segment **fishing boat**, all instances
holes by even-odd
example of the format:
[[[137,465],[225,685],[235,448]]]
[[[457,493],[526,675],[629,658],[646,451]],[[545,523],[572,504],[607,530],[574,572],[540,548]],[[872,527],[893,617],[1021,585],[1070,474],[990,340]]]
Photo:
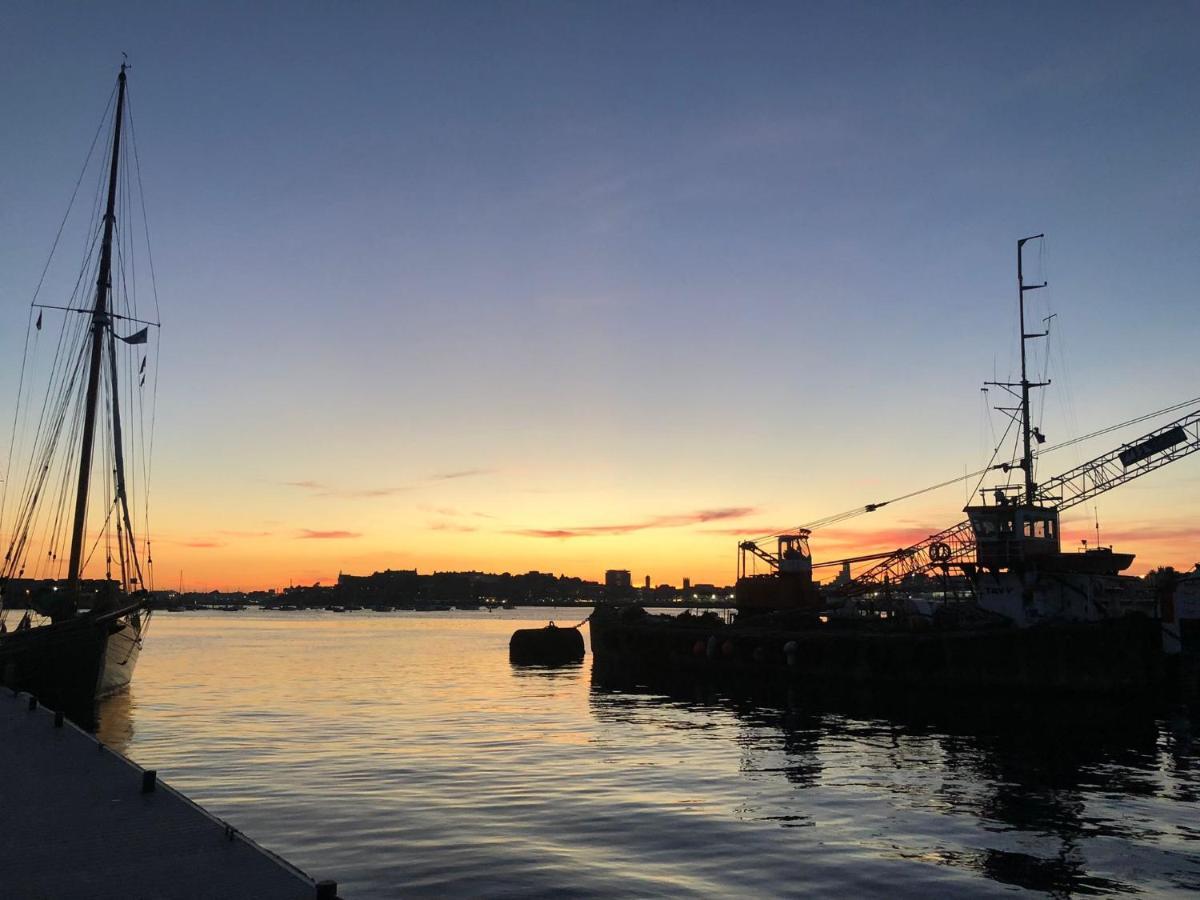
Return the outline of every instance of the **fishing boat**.
[[[95,157],[103,203],[85,229],[88,252],[72,293],[45,303],[35,290],[21,378],[46,366],[45,396],[19,394],[16,406],[30,424],[15,431],[32,451],[23,471],[15,471],[11,457],[3,490],[12,515],[11,525],[0,519],[8,544],[0,574],[0,683],[30,692],[46,704],[86,719],[96,699],[130,685],[150,618],[148,605],[152,565],[144,512],[130,500],[135,489],[144,492],[148,475],[148,449],[141,426],[154,419],[146,385],[147,338],[158,322],[139,317],[131,268],[136,257],[132,227],[117,218],[140,203],[140,177],[127,172],[130,143],[122,132],[128,118],[126,67],[123,63],[105,114],[113,116],[108,157]],[[53,316],[62,322],[45,360],[39,354],[44,318]],[[84,174],[94,160],[90,150]]]
[[[601,678],[702,673],[757,682],[777,680],[827,689],[837,687],[939,692],[988,689],[1033,692],[1134,692],[1157,689],[1172,680],[1184,648],[1178,619],[1184,604],[1162,604],[1145,580],[1125,574],[1135,556],[1098,546],[1067,553],[1061,545],[1060,512],[1200,450],[1200,408],[1042,484],[1035,479],[1036,455],[1046,437],[1031,421],[1031,391],[1049,384],[1028,378],[1026,344],[1048,335],[1027,330],[1025,293],[1047,285],[1025,283],[1022,249],[1037,235],[1017,242],[1021,380],[987,383],[1008,393],[1016,405],[1001,408],[1018,428],[1012,463],[990,464],[977,475],[999,472],[1006,482],[979,491],[980,500],[965,507],[966,521],[895,552],[835,561],[844,571],[836,586],[823,590],[814,579],[809,527],[772,536],[774,549],[754,540],[740,543],[735,620],[729,623],[712,614],[652,615],[637,606],[599,606],[590,620],[595,667]],[[849,578],[849,565],[869,561],[875,564],[856,578]],[[893,500],[863,506],[858,512],[871,513]]]

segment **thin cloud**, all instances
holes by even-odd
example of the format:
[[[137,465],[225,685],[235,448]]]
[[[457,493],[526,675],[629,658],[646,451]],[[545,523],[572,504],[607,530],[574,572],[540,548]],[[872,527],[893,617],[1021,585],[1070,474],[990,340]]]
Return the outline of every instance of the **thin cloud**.
[[[419,504],[417,508],[425,512],[448,517],[457,517],[464,514],[458,510],[452,507],[443,507],[428,505],[430,504]]]
[[[369,488],[335,488],[324,483],[312,480],[282,481],[283,486],[293,487],[301,489],[322,497],[365,498],[372,498],[385,497],[412,489],[405,486],[393,486]]]
[[[325,495],[329,496],[334,496],[356,498],[376,498],[392,496],[412,489],[404,486],[398,486],[396,487],[388,487],[330,491]]]
[[[945,525],[937,526],[915,524],[861,531],[835,528],[824,528],[813,531],[810,540],[816,559],[890,551],[911,546],[944,529]],[[779,527],[729,528],[702,529],[699,533],[740,538],[748,540],[796,531],[798,526],[794,525]]]
[[[477,527],[451,522],[432,522],[427,527],[431,530],[464,533],[473,533],[479,530]]]
[[[491,474],[496,470],[488,468],[473,468],[471,469],[460,470],[434,474],[429,477],[428,481],[445,481]]]
[[[200,539],[181,542],[183,546],[196,549],[211,549],[220,548],[226,545],[222,542],[211,540]]]
[[[659,515],[636,523],[544,529],[522,529],[509,532],[514,535],[527,537],[564,539],[571,538],[622,535],[645,530],[680,527],[700,523],[745,517],[756,512],[754,507],[730,507],[704,510],[682,514]]]
[[[849,548],[859,553],[877,551],[881,552],[911,546],[945,529],[949,523],[943,523],[936,526],[915,524],[910,526],[899,526],[860,531],[848,529],[831,528],[815,530],[810,539],[816,553],[817,546],[836,548],[840,551]]]
[[[1186,525],[1174,526],[1170,525],[1162,526],[1151,525],[1143,527],[1132,527],[1107,529],[1101,521],[1100,538],[1103,545],[1112,544],[1117,549],[1127,548],[1133,552],[1139,542],[1175,542],[1191,545],[1200,544],[1200,527]],[[1076,534],[1092,543],[1095,539],[1094,525],[1086,522],[1074,522],[1063,525],[1063,544],[1067,545],[1072,540],[1067,536]]]
[[[496,470],[489,468],[474,468],[432,474],[414,484],[390,485],[377,487],[355,488],[340,487],[309,479],[284,481],[282,485],[299,489],[321,497],[333,497],[357,499],[378,499],[412,491],[421,486],[447,481],[493,474]]]
[[[226,530],[221,530],[217,533],[230,537],[245,538],[251,538],[266,537],[272,535],[272,531],[248,531]]]
[[[350,539],[362,537],[362,533],[343,530],[320,530],[302,529],[297,536],[300,539]]]
[[[774,535],[792,532],[796,531],[798,526],[794,525],[752,526],[721,528],[711,528],[701,529],[700,533],[752,539],[767,535]]]

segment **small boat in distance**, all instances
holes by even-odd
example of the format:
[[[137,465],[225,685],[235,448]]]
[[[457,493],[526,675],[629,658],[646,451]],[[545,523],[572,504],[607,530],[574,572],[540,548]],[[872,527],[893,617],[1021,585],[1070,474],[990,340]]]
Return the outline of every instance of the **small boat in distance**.
[[[14,519],[3,526],[10,539],[0,570],[0,683],[28,692],[90,726],[96,699],[130,685],[148,621],[151,562],[143,509],[129,499],[135,487],[144,492],[148,475],[146,443],[134,439],[140,426],[152,420],[152,400],[146,396],[146,351],[150,329],[159,324],[139,317],[132,282],[133,230],[117,223],[117,210],[133,209],[141,198],[131,188],[141,180],[121,171],[122,160],[136,159],[136,153],[122,155],[123,123],[127,116],[125,64],[118,75],[112,118],[111,155],[99,178],[108,183],[104,214],[89,227],[89,256],[82,271],[95,273],[94,283],[79,277],[72,294],[41,304],[35,291],[22,370],[41,376],[38,340],[44,317],[61,316],[56,353],[46,362],[45,400],[17,396],[17,406],[30,424],[19,433],[33,450],[23,472],[14,471],[11,458],[4,488]],[[89,563],[104,574],[85,577]],[[64,569],[61,551],[70,546]],[[91,533],[88,528],[89,505],[93,516]]]

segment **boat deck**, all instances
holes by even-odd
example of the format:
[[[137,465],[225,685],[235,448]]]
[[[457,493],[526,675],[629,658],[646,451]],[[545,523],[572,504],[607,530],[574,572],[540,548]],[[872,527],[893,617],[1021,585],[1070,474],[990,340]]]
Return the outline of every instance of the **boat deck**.
[[[28,694],[4,690],[0,692],[0,879],[3,896],[29,898],[157,898],[216,898],[253,897],[262,900],[336,900],[336,886],[332,881],[319,883],[279,857],[262,848],[154,776],[49,709],[34,705]]]

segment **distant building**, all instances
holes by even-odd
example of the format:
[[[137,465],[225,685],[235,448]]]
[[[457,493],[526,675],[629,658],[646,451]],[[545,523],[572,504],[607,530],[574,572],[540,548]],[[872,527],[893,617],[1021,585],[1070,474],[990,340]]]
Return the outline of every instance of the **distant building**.
[[[608,600],[621,600],[631,598],[634,594],[630,570],[607,570],[605,574],[605,594]]]
[[[847,584],[851,581],[850,562],[844,561],[839,573],[832,581],[828,587],[838,587]]]
[[[381,605],[408,605],[415,601],[419,592],[420,578],[416,570],[387,570],[366,576],[339,574],[337,586],[340,600],[344,605],[376,606]]]
[[[644,589],[648,591],[651,587],[651,577],[647,574],[644,580]]]
[[[630,589],[632,586],[631,574],[629,570],[607,570],[605,574],[605,584],[607,589]]]

